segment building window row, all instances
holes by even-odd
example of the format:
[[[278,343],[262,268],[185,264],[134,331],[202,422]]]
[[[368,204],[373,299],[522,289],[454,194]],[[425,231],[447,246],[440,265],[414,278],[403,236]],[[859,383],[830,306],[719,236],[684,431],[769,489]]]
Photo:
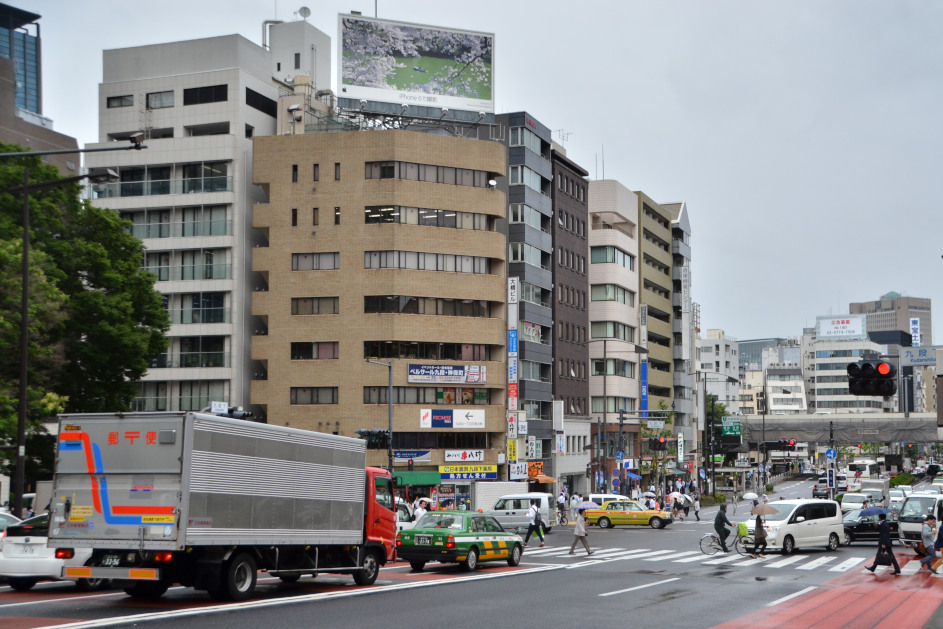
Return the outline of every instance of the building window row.
[[[601,396],[593,396],[591,399],[591,413],[614,413],[623,410],[628,412],[632,412],[636,411],[636,399],[626,397],[608,396],[604,398]]]
[[[667,289],[647,279],[643,280],[643,287],[647,290],[664,299],[670,299],[670,291]]]
[[[564,400],[565,407],[568,413],[575,415],[586,415],[586,399],[584,398],[567,396]]]
[[[339,252],[333,252],[315,253],[302,253],[292,254],[292,271],[319,270],[334,270],[339,269]]]
[[[557,186],[560,191],[576,199],[580,202],[585,202],[585,187],[582,183],[582,180],[577,180],[569,178],[561,173],[557,173]]]
[[[618,359],[605,358],[607,359],[593,359],[592,364],[593,368],[592,375],[595,376],[609,375],[634,379],[636,376],[636,363],[629,361]]]
[[[106,108],[116,108],[133,106],[134,99],[133,95],[121,95],[119,96],[107,97],[106,102]]]
[[[180,194],[209,192],[232,191],[232,179],[228,174],[228,162],[199,162],[174,166],[168,165],[155,165],[118,168],[119,182],[92,184],[91,195],[93,199],[119,197]]]
[[[382,269],[387,268],[421,270],[479,274],[488,274],[490,270],[490,260],[486,257],[390,250],[386,251],[366,251],[364,255],[364,269]]]
[[[172,108],[174,105],[174,91],[169,91],[146,93],[146,109],[151,110],[165,108]]]
[[[224,102],[228,100],[228,87],[225,83],[218,85],[183,89],[183,102],[184,106],[204,104],[219,102]]]
[[[316,360],[339,359],[339,342],[291,342],[290,351],[291,360]]]
[[[509,206],[509,223],[516,224],[524,224],[549,234],[550,232],[550,217],[546,216],[531,206],[521,203],[511,203]]]
[[[576,273],[585,275],[585,257],[562,247],[558,247],[558,257],[557,261],[559,266],[566,268]]]
[[[509,262],[516,263],[525,263],[539,268],[548,269],[544,262],[544,258],[545,252],[535,246],[521,242],[511,242],[509,245]]]
[[[538,155],[542,155],[542,141],[540,137],[532,131],[524,127],[511,127],[509,131],[509,146],[523,146],[527,148]]]
[[[438,387],[424,387],[394,386],[393,391],[393,404],[484,405],[489,405],[490,390],[483,388]],[[389,404],[388,387],[364,387],[364,404]]]
[[[491,449],[491,433],[473,431],[453,432],[409,432],[395,431],[393,437],[393,447],[397,449],[464,449],[468,450],[477,449]]]
[[[643,203],[643,211],[644,215],[650,218],[656,222],[660,225],[665,229],[670,229],[669,221],[663,216],[646,203]]]
[[[490,361],[491,346],[484,344],[443,343],[433,342],[400,341],[364,341],[364,358],[420,359],[478,361]]]
[[[527,186],[539,193],[543,194],[543,179],[540,174],[524,165],[509,166],[509,183],[513,185],[522,184]]]
[[[635,307],[635,292],[615,284],[599,284],[591,286],[591,301],[614,301],[631,307]]]
[[[491,179],[490,173],[478,170],[396,161],[386,161],[382,162],[365,162],[365,179],[398,179],[487,188]]]
[[[203,205],[199,206],[155,208],[149,208],[142,211],[125,211],[120,213],[120,217],[131,222],[129,232],[139,239],[158,238],[211,236],[232,234],[232,226],[228,216],[228,205]]]
[[[210,406],[211,401],[229,401],[229,381],[223,380],[212,380],[208,381],[179,381],[179,411],[199,411]]]
[[[478,317],[486,318],[490,316],[489,302],[484,300],[436,298],[396,295],[364,296],[364,312],[369,314],[380,313],[415,314]]]
[[[546,307],[550,307],[550,299],[552,295],[551,291],[525,281],[521,281],[520,286],[520,297],[521,301],[535,304]]]
[[[487,215],[469,212],[460,212],[452,210],[433,209],[394,205],[396,206],[369,206],[365,208],[365,224],[371,224],[394,223],[488,231],[493,230],[493,219]]]
[[[290,392],[290,405],[338,404],[338,387],[291,387]]]
[[[559,227],[568,231],[580,237],[585,238],[585,228],[586,222],[562,210],[558,210],[557,218]]]
[[[339,297],[303,297],[301,298],[291,298],[291,315],[339,314]]]
[[[635,343],[635,327],[626,325],[622,323],[613,321],[595,321],[591,323],[591,338],[613,338],[619,340]]]
[[[201,293],[179,294],[179,308],[169,309],[169,295],[165,295],[165,307],[171,316],[171,323],[178,324],[223,323],[231,323],[230,309],[225,306],[226,293],[218,292],[205,292]]]
[[[150,251],[145,253],[144,269],[154,274],[157,281],[189,281],[207,279],[232,279],[231,266],[227,261],[227,250],[223,249],[209,250],[198,249],[172,252]]]
[[[635,256],[617,247],[611,246],[595,246],[591,248],[591,263],[613,263],[626,268],[631,271],[635,271]]]
[[[586,328],[570,322],[560,321],[558,324],[558,336],[559,340],[574,343],[586,343]]]
[[[558,376],[567,379],[585,381],[587,377],[587,366],[585,362],[566,359],[558,359]]]
[[[558,303],[572,306],[577,309],[585,310],[586,304],[586,295],[585,291],[581,291],[563,284],[558,284]]]

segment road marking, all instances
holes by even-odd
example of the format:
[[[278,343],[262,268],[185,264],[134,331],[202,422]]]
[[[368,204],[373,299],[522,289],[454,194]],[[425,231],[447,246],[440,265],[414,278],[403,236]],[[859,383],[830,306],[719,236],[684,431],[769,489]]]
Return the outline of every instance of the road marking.
[[[836,557],[821,557],[799,567],[795,569],[802,570],[812,570],[824,565],[834,560]]]
[[[682,563],[688,563],[702,560],[703,558],[702,556],[707,557],[702,552],[700,555],[696,554],[693,556],[673,560],[673,562]]]
[[[910,576],[915,574],[923,567],[918,560],[912,560],[901,568],[901,572],[903,575]]]
[[[14,603],[0,604],[0,609],[3,609],[12,607],[51,603],[76,599],[83,599],[109,597],[126,597],[127,595],[122,592],[111,592],[113,593],[98,594],[80,595],[64,597],[52,599],[46,599]]]
[[[701,551],[687,551],[685,552],[677,553],[672,557],[683,557],[689,555],[702,555]],[[666,557],[654,557],[645,559],[643,560],[652,562],[667,559]],[[676,559],[672,559],[672,561],[677,561]]]
[[[605,593],[601,593],[597,596],[604,597],[624,593],[646,588],[671,582],[680,580],[680,576],[676,578],[671,578],[660,581],[624,589]]]
[[[805,556],[798,555],[786,558],[779,561],[775,563],[769,564],[768,563],[768,567],[773,568],[779,568],[805,559]]]
[[[771,602],[765,606],[774,606],[792,599],[814,590],[817,588],[814,586],[810,586],[791,595],[786,596]]]
[[[841,563],[833,567],[829,568],[829,571],[838,572],[843,572],[851,569],[857,566],[866,560],[866,558],[857,557],[848,559]]]
[[[738,554],[731,551],[731,555],[724,556],[718,559],[715,559],[703,562],[706,565],[715,565],[733,562],[734,561],[742,560],[742,556]]]

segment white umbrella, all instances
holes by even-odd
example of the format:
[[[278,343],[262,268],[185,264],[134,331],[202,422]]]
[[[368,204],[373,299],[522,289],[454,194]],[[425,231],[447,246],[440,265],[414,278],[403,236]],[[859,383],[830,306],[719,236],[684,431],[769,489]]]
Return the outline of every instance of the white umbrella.
[[[742,498],[746,500],[749,500],[758,499],[758,495],[756,493],[752,492],[748,492],[744,494],[743,494]]]

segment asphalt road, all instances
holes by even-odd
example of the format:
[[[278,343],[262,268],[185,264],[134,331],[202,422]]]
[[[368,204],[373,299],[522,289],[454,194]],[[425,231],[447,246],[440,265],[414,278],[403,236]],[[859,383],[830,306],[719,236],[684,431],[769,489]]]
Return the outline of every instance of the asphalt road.
[[[83,594],[67,583],[43,583],[27,594],[0,587],[0,629],[42,627],[85,627],[131,625],[232,629],[236,627],[331,627],[388,626],[469,628],[486,626],[519,628],[561,626],[728,627],[892,627],[896,629],[943,626],[943,578],[917,572],[911,551],[896,550],[904,574],[896,578],[881,569],[874,575],[862,569],[874,553],[874,543],[855,544],[832,553],[822,549],[803,550],[789,556],[770,552],[764,561],[734,554],[705,556],[698,550],[698,539],[711,530],[716,507],[701,511],[702,521],[676,522],[661,531],[644,527],[590,528],[589,540],[596,552],[588,557],[580,547],[574,557],[568,554],[572,537],[567,530],[555,529],[541,549],[533,539],[520,566],[512,569],[503,563],[486,564],[470,575],[450,566],[428,565],[423,573],[413,573],[405,562],[386,567],[374,587],[359,588],[347,577],[320,576],[289,585],[261,574],[256,597],[243,603],[219,605],[202,593],[174,587],[157,603],[136,602],[118,591]],[[783,484],[771,498],[811,496],[812,478]],[[747,518],[745,512],[731,518],[732,522]]]

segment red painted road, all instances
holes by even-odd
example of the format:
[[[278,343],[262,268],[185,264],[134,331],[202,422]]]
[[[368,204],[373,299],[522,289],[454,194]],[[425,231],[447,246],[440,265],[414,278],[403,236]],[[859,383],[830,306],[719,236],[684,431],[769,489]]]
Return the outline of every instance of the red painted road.
[[[737,619],[716,625],[712,629],[899,629],[923,629],[943,602],[943,579],[935,578],[924,572],[906,576],[895,576],[890,572],[873,575],[861,568],[824,583],[808,593]],[[919,559],[910,554],[905,556],[897,555],[900,566]]]

